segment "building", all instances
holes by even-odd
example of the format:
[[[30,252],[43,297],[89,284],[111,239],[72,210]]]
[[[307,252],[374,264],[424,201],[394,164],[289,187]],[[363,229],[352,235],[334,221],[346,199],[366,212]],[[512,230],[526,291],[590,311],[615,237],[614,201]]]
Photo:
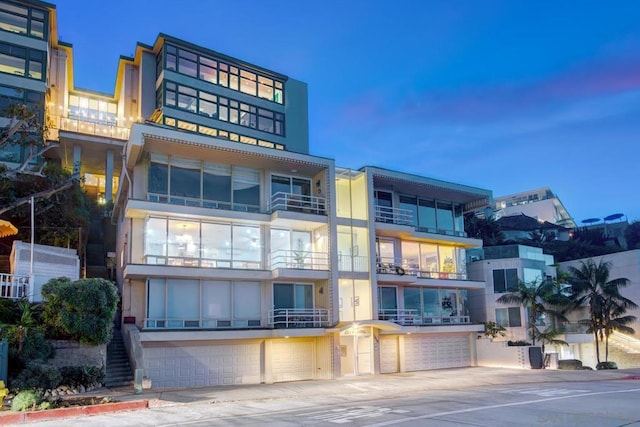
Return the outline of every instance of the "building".
[[[306,84],[280,73],[160,33],[152,45],[138,43],[133,57],[120,57],[113,94],[103,94],[73,86],[73,45],[56,40],[55,6],[34,0],[25,2],[0,1],[0,41],[27,46],[26,54],[42,59],[41,71],[26,60],[19,76],[11,66],[16,60],[0,56],[0,83],[6,92],[27,88],[26,96],[43,101],[42,114],[50,128],[48,137],[57,147],[47,153],[48,159],[81,174],[86,190],[96,202],[103,204],[110,221],[98,223],[103,235],[95,243],[98,260],[111,259],[122,300],[122,320],[139,352],[131,358],[156,387],[171,387],[263,383],[474,365],[474,339],[482,326],[471,322],[469,294],[484,289],[484,280],[471,280],[466,271],[466,250],[481,246],[482,241],[465,236],[463,213],[492,207],[492,192],[482,189],[374,167],[353,170],[337,168],[333,160],[312,155],[309,151]],[[21,27],[10,22],[28,22]]]
[[[506,328],[506,336],[500,339],[515,341],[530,341],[528,330],[528,314],[523,306],[519,304],[504,304],[497,301],[503,294],[516,290],[520,283],[531,284],[539,283],[543,280],[555,279],[556,273],[553,256],[544,254],[541,248],[519,245],[487,247],[468,251],[467,255],[469,260],[467,267],[469,277],[475,280],[486,282],[486,288],[470,292],[469,308],[471,319],[478,322],[483,321],[492,321]],[[551,325],[551,319],[539,318],[536,324],[542,329],[546,326]]]
[[[571,229],[567,228],[531,217],[524,214],[513,214],[515,215],[504,216],[500,217],[497,222],[506,241],[514,242],[518,242],[522,240],[527,240],[538,239],[539,241],[560,240],[567,241],[570,237]]]
[[[571,216],[556,194],[554,194],[548,187],[495,198],[495,215],[496,219],[507,216],[523,214],[536,219],[569,228],[575,228],[576,224]]]

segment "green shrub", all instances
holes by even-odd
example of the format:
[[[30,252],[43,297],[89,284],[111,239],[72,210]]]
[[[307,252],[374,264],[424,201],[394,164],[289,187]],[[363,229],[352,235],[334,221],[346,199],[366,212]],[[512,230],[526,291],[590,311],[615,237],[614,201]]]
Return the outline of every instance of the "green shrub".
[[[33,390],[25,390],[20,392],[13,398],[11,406],[11,410],[16,411],[25,411],[33,408],[34,410],[40,399],[40,394]]]
[[[12,324],[16,323],[20,316],[20,312],[17,301],[11,299],[5,298],[0,298],[0,324]]]
[[[108,343],[111,337],[113,322],[119,298],[114,284],[108,280],[100,278],[82,279],[72,282],[64,277],[50,281],[42,287],[42,294],[45,299],[43,316],[48,335],[52,337],[75,340],[81,342],[95,345]]]
[[[84,366],[68,366],[60,368],[60,373],[62,378],[61,383],[72,387],[76,387],[80,385],[87,386],[91,385],[97,382],[103,382],[104,376],[104,372],[102,368],[94,366],[82,365]]]
[[[617,365],[615,362],[609,361],[605,361],[607,362],[601,362],[596,365],[596,370],[611,370],[618,369]]]
[[[531,346],[531,343],[523,340],[518,340],[516,341],[508,341],[507,344],[509,346]]]
[[[568,359],[564,360],[559,360],[558,363],[558,369],[571,370],[582,370],[583,368],[582,363],[580,360],[574,359]]]
[[[14,377],[30,362],[47,360],[53,356],[54,350],[50,343],[46,340],[43,330],[36,327],[20,330],[17,325],[9,325],[2,328],[2,337],[7,338],[9,346],[9,361],[8,368],[10,377]],[[20,337],[22,333],[22,348],[20,352]]]
[[[29,363],[11,383],[11,388],[15,390],[40,389],[52,389],[61,384],[62,377],[58,368],[38,363]]]

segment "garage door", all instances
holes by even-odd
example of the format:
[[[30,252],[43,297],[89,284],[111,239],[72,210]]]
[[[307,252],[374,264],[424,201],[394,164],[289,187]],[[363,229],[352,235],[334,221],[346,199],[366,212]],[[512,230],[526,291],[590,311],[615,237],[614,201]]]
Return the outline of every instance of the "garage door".
[[[260,342],[255,342],[236,344],[224,344],[189,346],[145,347],[143,351],[145,368],[152,381],[152,387],[189,387],[242,384],[257,384],[261,382],[261,357]]]
[[[398,358],[398,339],[396,335],[380,335],[380,367],[381,373],[395,373],[399,371]]]
[[[293,381],[314,379],[314,343],[312,340],[302,341],[285,340],[281,341],[272,341],[272,378],[274,382]]]
[[[458,336],[435,336],[411,335],[404,338],[405,371],[416,371],[434,369],[471,366],[469,339],[468,335]]]

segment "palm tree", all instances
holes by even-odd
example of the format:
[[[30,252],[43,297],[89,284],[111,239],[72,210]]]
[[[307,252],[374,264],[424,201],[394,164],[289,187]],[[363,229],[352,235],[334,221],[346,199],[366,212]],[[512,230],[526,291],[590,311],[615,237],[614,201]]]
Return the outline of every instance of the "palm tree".
[[[542,349],[542,353],[545,354],[545,344],[562,345],[570,345],[565,341],[557,338],[558,336],[563,334],[564,330],[557,328],[553,325],[548,327],[543,331],[537,331],[536,337],[540,341]]]
[[[594,334],[597,362],[600,363],[600,348],[599,343],[607,338],[605,345],[606,349],[606,354],[608,358],[608,337],[613,330],[623,330],[632,319],[624,319],[629,316],[622,316],[628,308],[637,306],[632,301],[620,295],[620,288],[626,286],[630,283],[628,279],[624,278],[609,279],[612,264],[601,259],[597,265],[592,258],[585,261],[581,261],[579,267],[569,267],[567,280],[571,286],[571,303],[570,310],[575,310],[582,306],[589,306],[589,318],[581,321],[589,325],[588,331]]]
[[[515,303],[520,304],[528,310],[528,322],[529,336],[534,346],[539,333],[536,324],[540,316],[547,313],[553,317],[563,319],[564,315],[551,307],[559,305],[561,296],[557,291],[557,286],[554,281],[543,278],[529,283],[520,282],[517,289],[513,292],[507,293],[498,298],[497,302],[505,304],[510,304]]]

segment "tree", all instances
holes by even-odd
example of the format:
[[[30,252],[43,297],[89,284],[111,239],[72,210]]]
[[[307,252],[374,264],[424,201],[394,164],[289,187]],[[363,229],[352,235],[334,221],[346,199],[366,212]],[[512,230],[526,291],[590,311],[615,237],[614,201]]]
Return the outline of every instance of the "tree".
[[[589,318],[580,321],[588,325],[588,332],[594,334],[597,362],[600,363],[600,342],[605,341],[606,356],[608,359],[608,336],[615,330],[626,330],[627,324],[631,322],[628,318],[634,316],[623,316],[628,308],[637,307],[634,302],[620,295],[620,288],[629,285],[629,279],[623,278],[609,279],[612,264],[601,259],[597,265],[593,259],[580,262],[579,267],[569,267],[566,279],[571,286],[571,304],[568,310],[575,310],[582,306],[587,306],[589,311]]]
[[[628,249],[640,249],[640,221],[636,220],[631,224],[627,227],[624,234]]]
[[[552,325],[541,331],[537,330],[536,334],[536,338],[540,341],[542,349],[542,353],[545,354],[545,344],[562,345],[570,345],[565,341],[557,338],[558,336],[563,335],[564,331]]]
[[[502,295],[496,302],[507,304],[511,304],[516,303],[521,305],[528,311],[528,322],[527,327],[529,331],[529,336],[534,346],[540,333],[537,327],[538,319],[544,314],[548,314],[556,318],[565,318],[560,310],[553,308],[562,306],[564,297],[558,292],[558,287],[555,281],[549,280],[545,278],[540,279],[529,283],[520,282],[516,290]]]
[[[495,246],[504,243],[504,235],[499,224],[492,216],[485,218],[480,218],[471,213],[465,215],[464,223],[465,231],[469,237],[475,238],[483,240],[483,246]]]

